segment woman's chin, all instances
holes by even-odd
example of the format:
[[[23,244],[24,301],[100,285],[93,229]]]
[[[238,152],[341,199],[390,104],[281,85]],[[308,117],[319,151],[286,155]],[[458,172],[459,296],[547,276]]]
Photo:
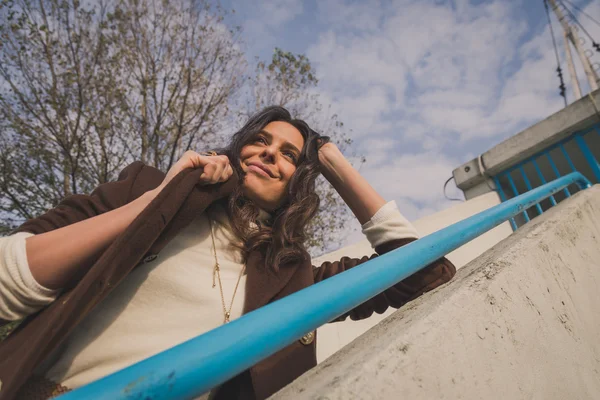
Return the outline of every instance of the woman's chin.
[[[264,182],[255,182],[259,179],[253,179],[247,175],[243,186],[243,190],[244,194],[247,198],[253,202],[260,208],[266,211],[270,211],[276,208],[275,202],[273,200],[269,195],[269,191],[264,189]]]

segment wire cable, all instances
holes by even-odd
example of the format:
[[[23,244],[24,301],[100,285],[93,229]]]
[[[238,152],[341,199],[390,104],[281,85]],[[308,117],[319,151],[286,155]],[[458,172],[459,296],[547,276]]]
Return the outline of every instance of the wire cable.
[[[568,0],[561,0],[567,3],[572,7],[578,11],[582,14],[586,16],[594,22],[599,26],[600,26],[600,22],[595,19],[580,8],[575,5]],[[564,7],[564,4],[563,5]]]
[[[462,202],[464,201],[463,199],[455,198],[450,198],[446,193],[446,187],[449,182],[453,179],[454,179],[454,176],[452,176],[448,179],[447,179],[443,187],[443,192],[444,196],[447,200],[454,201],[458,201]]]
[[[578,25],[585,34],[590,40],[592,42],[592,46],[596,49],[596,51],[600,52],[600,45],[596,42],[595,41],[589,33],[577,19],[573,13],[570,9],[566,7],[562,0],[558,0],[558,1],[566,11],[571,19],[573,21]]]
[[[557,65],[556,71],[560,81],[559,90],[560,95],[563,97],[564,101],[565,107],[567,106],[566,89],[563,78],[562,69],[560,65],[560,61],[558,53],[557,46],[551,21],[549,9],[548,5],[547,0],[543,0],[546,12],[551,34]]]

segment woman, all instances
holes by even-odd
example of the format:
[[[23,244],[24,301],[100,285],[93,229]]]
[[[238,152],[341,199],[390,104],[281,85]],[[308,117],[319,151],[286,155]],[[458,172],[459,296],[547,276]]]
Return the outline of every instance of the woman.
[[[166,174],[137,162],[127,167],[116,182],[102,185],[90,195],[73,195],[41,217],[26,222],[11,236],[0,240],[0,320],[28,319],[0,346],[0,399],[43,398],[86,384],[214,328],[255,309],[368,260],[344,259],[314,269],[303,246],[306,226],[318,209],[319,200],[313,189],[319,172],[331,183],[363,226],[363,231],[379,255],[416,239],[418,234],[392,203],[388,203],[355,171],[336,146],[279,107],[270,107],[252,117],[219,155],[203,155],[188,151]],[[210,397],[226,399],[266,398],[316,364],[314,332],[213,390]],[[455,274],[454,266],[443,258],[350,312],[351,319],[359,319],[396,307],[445,282]]]

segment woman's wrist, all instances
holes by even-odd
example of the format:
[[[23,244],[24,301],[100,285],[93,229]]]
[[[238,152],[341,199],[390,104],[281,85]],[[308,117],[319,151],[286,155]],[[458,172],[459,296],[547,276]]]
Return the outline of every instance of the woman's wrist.
[[[318,153],[319,159],[321,165],[322,173],[327,180],[333,184],[334,182],[343,183],[342,170],[352,166],[350,164],[336,145],[332,143],[327,143],[320,148]]]

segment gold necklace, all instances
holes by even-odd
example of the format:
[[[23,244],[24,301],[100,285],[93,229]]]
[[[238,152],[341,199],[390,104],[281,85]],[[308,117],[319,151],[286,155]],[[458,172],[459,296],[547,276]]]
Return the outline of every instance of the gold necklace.
[[[214,288],[216,285],[215,280],[215,276],[219,277],[218,278],[219,285],[222,303],[224,315],[224,323],[230,322],[231,309],[232,309],[236,293],[242,276],[245,269],[245,265],[241,270],[235,287],[233,293],[231,302],[228,311],[226,306],[224,296],[220,274],[220,269],[217,256],[216,249],[215,240],[213,232],[212,223],[210,217],[208,217],[209,227],[212,241],[212,245],[213,253],[215,260],[215,265],[213,271],[213,280],[212,287]]]

